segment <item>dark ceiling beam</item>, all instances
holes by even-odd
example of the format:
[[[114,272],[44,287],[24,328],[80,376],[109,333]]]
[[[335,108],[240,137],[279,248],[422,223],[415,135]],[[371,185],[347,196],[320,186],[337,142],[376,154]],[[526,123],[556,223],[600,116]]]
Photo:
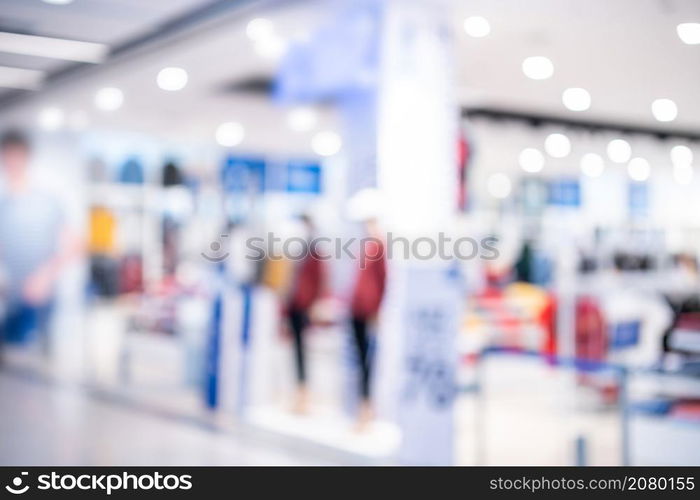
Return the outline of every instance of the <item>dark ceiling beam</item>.
[[[643,135],[652,136],[660,140],[671,139],[683,139],[691,141],[700,141],[700,131],[696,130],[665,127],[655,127],[637,124],[603,120],[595,120],[580,118],[571,118],[535,112],[517,111],[488,107],[463,107],[461,111],[462,116],[471,119],[485,119],[495,121],[502,121],[519,122],[532,127],[540,127],[550,125],[560,126],[571,129],[592,132],[614,132],[625,135]]]

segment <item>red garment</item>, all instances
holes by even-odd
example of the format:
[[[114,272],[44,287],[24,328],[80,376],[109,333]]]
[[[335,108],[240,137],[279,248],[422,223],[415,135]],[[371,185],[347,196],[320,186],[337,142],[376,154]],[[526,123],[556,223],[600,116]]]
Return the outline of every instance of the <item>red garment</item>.
[[[603,361],[607,353],[607,343],[606,324],[601,310],[596,300],[591,297],[584,296],[579,298],[576,304],[576,322],[575,326],[576,344],[576,358],[587,361]]]
[[[688,420],[700,421],[700,401],[689,400],[683,401],[674,404],[670,413],[672,417]]]
[[[557,353],[556,312],[556,298],[552,293],[548,294],[548,299],[546,305],[540,313],[538,320],[543,327],[545,334],[542,347],[542,351],[551,361]]]
[[[299,264],[293,279],[289,303],[290,309],[306,311],[323,295],[325,279],[325,270],[323,262],[320,257],[316,252],[309,252],[305,259]]]
[[[379,310],[384,293],[385,282],[386,278],[386,259],[384,251],[384,245],[377,240],[368,240],[363,242],[365,246],[363,255],[367,257],[360,260],[360,267],[353,292],[351,304],[351,311],[354,318],[368,319],[376,316]]]

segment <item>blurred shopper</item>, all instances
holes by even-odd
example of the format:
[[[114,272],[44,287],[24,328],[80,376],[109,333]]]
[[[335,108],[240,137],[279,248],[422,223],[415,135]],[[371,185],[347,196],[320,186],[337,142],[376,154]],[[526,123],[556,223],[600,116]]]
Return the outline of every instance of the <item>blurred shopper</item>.
[[[381,211],[381,199],[377,190],[367,189],[357,193],[349,202],[350,217],[363,223],[363,235],[359,257],[356,278],[352,294],[350,306],[352,332],[357,351],[360,376],[360,402],[357,418],[357,429],[361,431],[367,428],[375,416],[371,399],[371,380],[372,362],[370,350],[370,333],[376,329],[376,323],[384,294],[386,277],[386,263],[384,238],[378,222],[378,217]]]
[[[36,178],[30,175],[31,146],[27,137],[20,131],[9,131],[0,138],[0,161],[3,177],[3,188],[0,194],[0,265],[5,276],[3,299],[5,303],[5,314],[0,323],[0,345],[5,342],[25,342],[34,333],[39,333],[46,353],[48,349],[47,328],[51,314],[55,285],[61,271],[71,256],[76,254],[78,249],[77,239],[70,236],[61,203],[50,193],[38,187]]]

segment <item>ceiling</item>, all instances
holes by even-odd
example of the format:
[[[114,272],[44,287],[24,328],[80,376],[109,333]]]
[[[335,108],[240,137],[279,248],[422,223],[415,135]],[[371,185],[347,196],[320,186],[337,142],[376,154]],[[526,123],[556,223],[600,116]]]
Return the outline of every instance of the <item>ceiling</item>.
[[[177,18],[200,7],[213,3],[211,0],[76,0],[66,5],[58,5],[47,3],[41,0],[0,0],[0,31],[105,44],[112,50],[132,40],[144,35]],[[49,58],[5,53],[0,51],[0,65],[53,72],[58,71],[74,63]],[[7,91],[7,89],[0,89],[0,96]]]
[[[679,22],[700,22],[700,3],[696,0],[527,0],[472,0],[455,3],[453,20],[457,43],[456,70],[459,102],[464,105],[549,114],[557,116],[644,125],[661,129],[685,129],[700,133],[700,46],[683,45],[674,31]],[[329,2],[302,0],[291,2],[251,2],[204,25],[150,44],[73,75],[50,82],[43,90],[26,94],[16,104],[6,99],[4,112],[0,108],[0,121],[30,120],[43,106],[59,106],[69,112],[82,111],[89,115],[92,130],[129,130],[170,137],[213,142],[213,130],[221,121],[236,120],[246,125],[246,149],[309,151],[307,134],[292,133],[284,124],[285,109],[273,105],[262,95],[237,94],[223,91],[232,82],[274,74],[277,59],[261,56],[244,32],[248,20],[261,15],[272,20],[278,33],[287,41],[310,31],[326,16]],[[154,31],[165,22],[216,2],[197,0],[76,0],[68,6],[47,5],[39,0],[0,0],[0,29],[99,42],[115,47]],[[184,91],[169,93],[156,88],[155,75],[163,66],[182,66],[191,77]],[[91,104],[96,89],[114,85],[124,90],[125,104],[119,111],[111,113],[96,112]],[[535,55],[548,56],[554,64],[554,76],[540,82],[526,78],[520,69],[523,58]],[[584,87],[592,96],[592,108],[583,112],[568,111],[561,102],[561,92],[568,87]],[[0,65],[43,69],[49,71],[59,71],[66,63],[0,53]],[[676,121],[659,124],[651,114],[651,101],[661,97],[673,99],[680,108]],[[486,17],[492,30],[485,38],[469,38],[462,29],[463,19],[474,14]],[[334,127],[334,116],[330,110],[321,110],[321,127]]]
[[[41,0],[0,0],[0,29],[59,38],[64,38],[118,45],[151,29],[193,9],[213,2],[209,0],[76,0],[66,5],[57,5],[46,3]]]
[[[700,79],[700,46],[684,45],[676,35],[676,25],[683,22],[700,22],[700,2],[693,0],[530,0],[526,2],[519,0],[472,0],[459,10],[465,16],[477,13],[490,20],[492,31],[488,37],[476,39],[461,35],[459,55],[459,81],[463,88],[462,97],[466,100],[508,109],[524,109],[610,120],[661,126],[651,115],[651,102],[658,98],[670,98],[676,102],[679,110],[678,118],[668,127],[700,129],[700,97],[697,90]],[[540,81],[526,79],[521,70],[521,63],[526,56],[547,55],[554,64],[554,75],[551,79]],[[592,107],[584,113],[568,112],[561,103],[561,92],[568,87],[583,87],[592,95]]]

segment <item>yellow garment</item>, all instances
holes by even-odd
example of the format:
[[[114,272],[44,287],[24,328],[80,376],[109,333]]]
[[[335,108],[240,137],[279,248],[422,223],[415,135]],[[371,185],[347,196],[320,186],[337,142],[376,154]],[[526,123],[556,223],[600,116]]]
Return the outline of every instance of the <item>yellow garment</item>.
[[[520,305],[527,314],[531,317],[537,317],[548,303],[548,295],[546,291],[540,287],[528,283],[520,282],[516,282],[507,286],[504,291],[504,296],[509,300]]]
[[[110,211],[103,207],[93,207],[90,212],[89,229],[89,249],[92,254],[110,254],[114,252],[116,243],[115,239],[116,227],[116,220],[114,216]]]
[[[277,259],[268,259],[265,261],[262,275],[262,284],[274,291],[283,296],[287,294],[291,285],[293,266],[290,260],[283,258]]]

